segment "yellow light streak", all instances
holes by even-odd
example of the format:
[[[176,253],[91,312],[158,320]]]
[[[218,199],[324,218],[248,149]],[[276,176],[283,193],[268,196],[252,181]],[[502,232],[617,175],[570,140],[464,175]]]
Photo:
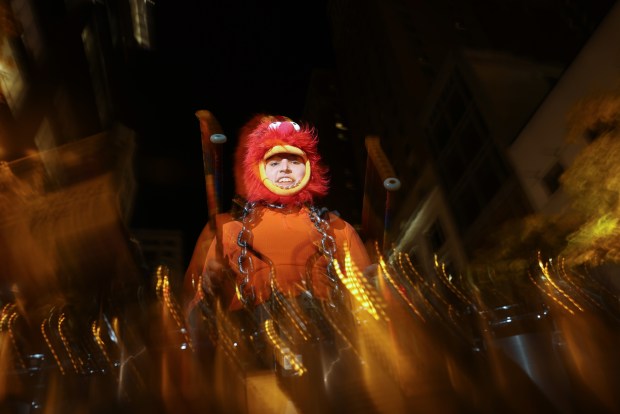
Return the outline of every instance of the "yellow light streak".
[[[280,340],[275,331],[273,320],[268,319],[264,321],[264,325],[265,331],[269,340],[274,347],[281,356],[289,361],[293,370],[294,370],[297,375],[301,376],[305,374],[307,370],[302,363],[298,360],[296,355],[291,352],[288,348],[285,348],[283,342]]]
[[[20,366],[22,369],[26,369],[26,365],[24,360],[21,354],[16,338],[14,334],[14,325],[19,316],[18,312],[13,311],[8,321],[8,330],[10,339],[17,358]]]
[[[416,274],[418,279],[436,298],[440,300],[447,309],[451,309],[452,305],[441,295],[436,291],[435,287],[429,284],[428,281],[421,277],[413,265],[408,254],[400,252],[399,255],[399,263],[406,274],[406,270],[402,266],[401,257],[404,255],[405,261],[414,274]],[[428,305],[437,316],[438,314],[434,307],[426,297],[426,295],[420,290],[419,286],[415,286],[417,291],[419,295]]]
[[[574,281],[574,277],[566,271],[565,264],[565,260],[563,257],[560,261],[560,270],[565,278],[571,286],[574,289],[589,303],[597,307],[603,311],[605,310],[601,304],[594,300],[590,298],[590,296]]]
[[[91,325],[91,331],[93,335],[93,337],[100,350],[108,363],[108,364],[112,365],[111,359],[110,358],[105,348],[105,344],[101,337],[100,332],[100,327],[97,323],[97,321],[93,321]]]
[[[425,321],[425,319],[414,304],[410,300],[404,293],[400,287],[391,275],[389,271],[387,270],[387,266],[382,256],[379,256],[380,269],[383,276],[390,284],[398,294],[405,302],[410,309],[423,321]]]
[[[579,310],[583,312],[584,310],[579,304],[554,281],[550,274],[549,270],[548,265],[543,265],[542,260],[540,256],[540,252],[539,251],[538,259],[538,263],[544,276],[545,276],[545,281],[547,281],[559,294],[565,298],[571,303]]]
[[[359,271],[356,272],[353,266],[350,252],[346,243],[342,246],[345,254],[344,266],[348,274],[344,274],[337,259],[333,259],[333,266],[337,276],[359,304],[366,311],[376,320],[384,319],[389,320],[383,309],[378,297],[371,298],[372,294],[370,292],[373,290],[363,281]]]
[[[413,290],[418,298],[419,298],[428,310],[433,313],[436,317],[440,317],[438,312],[426,297],[426,296],[422,291],[419,285],[412,282],[410,282]],[[403,264],[403,257],[411,268],[417,273],[414,268],[407,254],[402,252],[398,252],[397,256],[397,260],[401,273],[405,275],[409,280],[408,273]],[[443,297],[440,297],[440,300],[444,302],[445,305],[449,310],[451,307]],[[422,283],[425,287],[430,288],[427,282],[423,280]],[[429,289],[432,291],[432,288]]]
[[[11,303],[7,303],[2,307],[2,311],[1,312],[2,316],[0,319],[0,330],[4,330],[4,326],[8,324],[7,323],[11,316],[15,308],[15,304]]]
[[[63,324],[66,319],[64,312],[58,317],[57,328],[58,332],[60,336],[62,342],[69,357],[71,363],[76,373],[80,373],[80,370],[78,362],[74,356],[71,350],[71,346],[69,341],[63,331]]]
[[[553,301],[572,315],[574,315],[574,313],[572,309],[571,309],[546,289],[545,289],[538,283],[536,281],[532,276],[530,272],[528,272],[528,276],[534,285]]]
[[[157,288],[161,293],[162,298],[166,307],[169,311],[178,329],[189,348],[193,350],[193,344],[187,328],[186,327],[177,303],[172,294],[170,287],[168,269],[166,266],[160,265],[157,269]]]
[[[59,357],[50,340],[46,332],[45,326],[47,321],[51,319],[52,314],[48,318],[43,320],[40,326],[41,331],[45,341],[52,354],[59,369],[62,375],[65,375],[65,371],[63,367]]]
[[[374,319],[379,320],[379,316],[378,311],[363,290],[363,287],[359,284],[354,276],[350,277],[346,276],[341,270],[338,261],[334,258],[333,266],[335,270],[337,275],[347,289],[361,306],[365,310],[371,315]]]
[[[287,319],[291,321],[294,328],[302,337],[304,341],[309,340],[309,333],[306,327],[309,324],[304,319],[300,309],[296,308],[293,302],[284,303],[284,296],[276,293],[281,291],[275,276],[275,272],[271,268],[270,275],[270,283],[272,291],[272,296],[280,307],[284,312]],[[293,342],[293,338],[288,335],[284,332],[289,340]]]
[[[446,273],[445,268],[445,264],[443,263],[439,264],[437,255],[435,255],[434,260],[436,270],[437,270],[441,280],[462,302],[468,305],[472,305],[470,299],[459,290],[449,279]]]

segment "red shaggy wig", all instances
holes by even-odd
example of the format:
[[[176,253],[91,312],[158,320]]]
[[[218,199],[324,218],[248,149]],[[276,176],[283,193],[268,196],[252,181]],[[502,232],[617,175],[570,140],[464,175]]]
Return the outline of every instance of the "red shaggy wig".
[[[252,118],[241,131],[239,144],[236,156],[237,160],[243,155],[241,167],[242,183],[237,179],[237,190],[248,202],[262,201],[287,205],[296,205],[313,202],[315,198],[325,196],[328,191],[328,184],[327,169],[321,162],[317,147],[318,138],[314,129],[303,124],[298,131],[294,129],[274,129],[269,127],[272,122],[279,121],[290,121],[289,117],[261,115]],[[310,178],[307,185],[294,194],[288,195],[278,195],[269,190],[260,179],[259,164],[268,150],[279,145],[289,145],[299,148],[305,153],[310,165]]]

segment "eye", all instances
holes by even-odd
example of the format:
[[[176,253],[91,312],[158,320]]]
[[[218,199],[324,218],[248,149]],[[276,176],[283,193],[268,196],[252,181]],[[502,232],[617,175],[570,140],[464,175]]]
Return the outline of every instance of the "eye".
[[[276,121],[271,123],[268,128],[272,130],[277,130],[281,123],[282,122]]]
[[[290,123],[292,124],[295,130],[296,131],[300,131],[300,126],[296,123],[291,121]]]
[[[271,167],[274,167],[278,165],[278,162],[276,161],[271,161],[267,164]]]

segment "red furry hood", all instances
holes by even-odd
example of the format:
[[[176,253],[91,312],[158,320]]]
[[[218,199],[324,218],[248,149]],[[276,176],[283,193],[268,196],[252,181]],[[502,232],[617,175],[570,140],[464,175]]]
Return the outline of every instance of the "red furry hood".
[[[264,201],[270,203],[279,203],[287,205],[310,203],[317,197],[321,197],[327,194],[328,188],[327,168],[321,164],[320,156],[317,149],[318,138],[314,129],[305,125],[300,126],[299,130],[288,128],[269,128],[274,121],[291,122],[287,117],[259,115],[251,119],[241,131],[239,144],[236,155],[237,161],[236,172],[237,191],[249,202]],[[269,190],[260,179],[259,164],[269,150],[278,145],[287,145],[296,147],[303,151],[309,162],[310,168],[310,177],[308,183],[295,194],[287,195],[279,195]],[[237,162],[242,157],[241,165]],[[243,171],[237,171],[239,167]],[[242,177],[242,182],[238,179]]]

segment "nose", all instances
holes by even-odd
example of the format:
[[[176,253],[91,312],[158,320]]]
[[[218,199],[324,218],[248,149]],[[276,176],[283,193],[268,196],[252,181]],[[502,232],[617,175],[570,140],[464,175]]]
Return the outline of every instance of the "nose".
[[[289,160],[285,158],[284,157],[281,161],[280,168],[281,166],[281,171],[290,171],[289,164]]]

